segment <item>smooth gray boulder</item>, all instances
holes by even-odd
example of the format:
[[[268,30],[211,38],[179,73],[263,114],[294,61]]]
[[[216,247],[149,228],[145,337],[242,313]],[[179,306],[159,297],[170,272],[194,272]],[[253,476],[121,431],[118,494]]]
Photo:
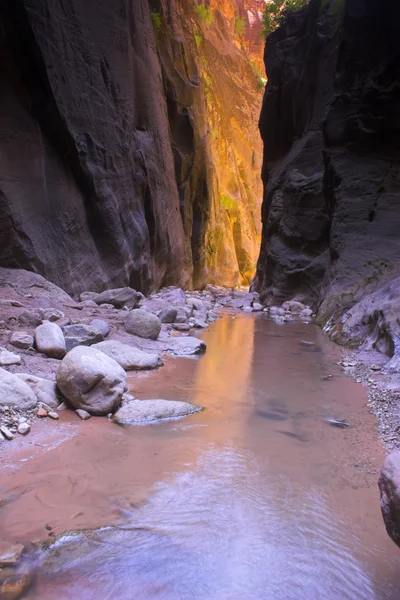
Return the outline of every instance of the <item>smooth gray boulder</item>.
[[[173,304],[176,304],[185,303],[186,299],[184,291],[180,288],[174,288],[166,291],[162,291],[162,292],[161,296],[163,300],[167,301]]]
[[[142,309],[136,309],[129,312],[124,322],[125,330],[129,333],[144,338],[156,340],[160,334],[161,328],[161,322],[158,317]]]
[[[167,419],[182,417],[202,411],[202,407],[185,402],[161,399],[149,400],[134,400],[124,405],[114,414],[113,419],[116,423],[130,425],[147,423]]]
[[[62,361],[56,376],[57,385],[70,404],[76,409],[83,409],[93,415],[105,415],[115,410],[119,405],[126,386],[126,374],[123,368],[114,360],[102,352],[92,347],[78,346],[71,350]]]
[[[56,382],[29,374],[19,373],[15,375],[26,383],[33,391],[37,399],[38,403],[42,403],[52,408],[58,408],[64,399],[57,387]]]
[[[18,331],[13,333],[10,340],[10,344],[17,348],[22,349],[28,349],[33,347],[34,341],[33,336],[25,332],[18,332]]]
[[[186,336],[188,337],[183,337],[175,338],[171,339],[169,350],[174,354],[178,356],[183,356],[201,354],[206,351],[206,345],[204,341],[194,337]]]
[[[109,304],[116,308],[122,308],[124,305],[131,309],[136,308],[143,296],[144,295],[129,287],[107,290],[98,294],[92,295],[89,299],[86,292],[85,299],[94,300],[98,305],[105,304]]]
[[[90,322],[90,327],[91,327],[97,331],[105,337],[110,333],[110,327],[108,323],[108,322],[103,319],[95,319]]]
[[[7,366],[21,364],[21,357],[13,352],[9,352],[9,351],[2,347],[0,347],[0,366]]]
[[[177,309],[173,307],[168,307],[163,310],[159,316],[161,323],[167,324],[174,323],[178,313]]]
[[[37,404],[37,398],[29,386],[14,374],[10,373],[4,369],[0,368],[0,405],[5,406],[10,406],[24,410],[34,408]]]
[[[62,330],[57,324],[46,320],[43,324],[38,326],[35,331],[35,342],[37,350],[49,357],[58,359],[63,358],[66,352],[66,344]]]
[[[395,543],[400,547],[400,452],[395,452],[386,457],[382,467],[379,482],[381,510],[386,529],[388,534]]]
[[[101,342],[104,338],[103,334],[93,327],[89,325],[80,323],[76,324],[70,325],[64,327],[64,333],[67,352],[75,347],[84,345],[89,346],[93,344]]]
[[[93,347],[103,352],[108,356],[115,360],[125,371],[134,370],[154,369],[162,365],[162,361],[158,355],[145,352],[137,348],[112,340],[108,340],[97,344]]]

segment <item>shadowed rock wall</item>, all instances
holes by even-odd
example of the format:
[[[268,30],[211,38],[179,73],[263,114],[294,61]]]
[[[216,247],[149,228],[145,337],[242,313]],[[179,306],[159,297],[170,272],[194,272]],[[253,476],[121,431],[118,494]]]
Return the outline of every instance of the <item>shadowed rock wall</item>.
[[[400,171],[399,158],[400,96],[399,77],[400,43],[398,35],[400,24],[400,5],[389,0],[313,0],[300,12],[291,16],[267,40],[265,58],[268,80],[260,122],[261,133],[264,141],[264,165],[263,238],[254,286],[269,304],[295,297],[318,307],[319,322],[323,325],[330,321],[328,328],[335,339],[348,342],[352,336],[342,334],[342,318],[350,308],[353,326],[362,321],[368,336],[381,323],[370,346],[375,347],[391,326],[382,324],[386,319],[376,314],[376,300],[362,306],[355,317],[358,302],[400,275]],[[391,356],[394,351],[394,340],[391,344],[385,343]]]
[[[217,102],[218,89],[206,90],[200,58],[208,53],[221,83],[230,79],[227,70],[236,67],[236,87],[240,78],[246,97],[239,110],[246,114],[246,136],[256,135],[256,116],[261,94],[247,56],[227,34],[221,45],[221,55],[211,41],[220,37],[227,21],[222,13],[208,26],[197,23],[193,4],[178,0],[149,5],[147,0],[87,0],[13,0],[0,5],[0,265],[37,271],[75,296],[85,289],[99,290],[128,284],[143,291],[174,283],[182,286],[201,285],[209,281],[236,283],[248,280],[257,255],[256,200],[249,210],[241,205],[247,201],[242,182],[252,186],[258,166],[247,159],[249,141],[243,142],[241,125],[236,130],[233,97]],[[227,186],[213,173],[229,163],[218,164],[219,155],[210,142],[209,111],[227,122],[227,130],[232,133],[226,147],[231,152],[237,135],[238,152],[231,156],[228,167],[239,171],[232,193],[238,201],[241,218],[236,219],[224,208],[220,227],[220,198]],[[225,245],[209,257],[204,250],[205,241],[221,227]],[[200,53],[194,36],[194,25],[203,36],[205,51]],[[229,81],[220,92],[235,93]],[[206,103],[207,98],[215,98],[212,110]],[[197,117],[204,101],[203,116]]]

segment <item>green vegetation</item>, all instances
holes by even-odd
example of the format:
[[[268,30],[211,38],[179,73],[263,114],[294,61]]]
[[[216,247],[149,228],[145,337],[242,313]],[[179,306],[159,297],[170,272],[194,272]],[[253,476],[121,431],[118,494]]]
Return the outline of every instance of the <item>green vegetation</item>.
[[[246,21],[244,17],[240,17],[239,15],[235,15],[235,31],[236,35],[241,39],[245,31],[246,25]]]
[[[151,16],[153,24],[153,26],[156,32],[160,32],[161,28],[161,13],[158,11],[151,11]]]
[[[202,43],[203,39],[202,35],[200,33],[196,32],[194,34],[195,43],[198,50],[199,49]]]
[[[220,201],[222,206],[227,210],[231,210],[236,207],[236,202],[234,199],[227,195],[222,195]]]
[[[308,4],[309,0],[270,0],[265,6],[263,14],[263,23],[262,34],[265,38],[281,24],[288,14],[297,10]]]
[[[204,25],[208,26],[212,24],[213,20],[213,16],[212,11],[210,7],[207,7],[203,4],[198,4],[200,5],[194,7],[194,11],[198,18]]]
[[[262,76],[261,72],[256,63],[252,60],[250,60],[250,64],[254,74],[257,78],[257,89],[264,89],[267,83],[267,79],[266,78]]]

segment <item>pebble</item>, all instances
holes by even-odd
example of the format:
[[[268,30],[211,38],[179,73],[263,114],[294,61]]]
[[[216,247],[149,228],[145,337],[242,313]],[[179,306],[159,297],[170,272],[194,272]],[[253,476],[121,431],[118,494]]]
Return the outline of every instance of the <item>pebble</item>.
[[[77,409],[75,412],[80,419],[84,421],[90,419],[91,417],[90,413],[89,413],[83,409]]]
[[[48,414],[46,410],[42,407],[40,408],[39,408],[36,414],[37,414],[37,417],[44,418],[48,416]]]
[[[28,424],[29,423],[23,422],[25,423],[20,423],[17,430],[19,434],[23,435],[27,435],[30,432],[31,428]]]
[[[58,413],[54,411],[50,411],[49,413],[48,411],[48,417],[49,417],[54,420],[58,420],[59,418],[59,417]]]
[[[373,371],[379,371],[383,368],[379,365],[375,364],[375,365],[370,366],[370,369]]]
[[[8,440],[12,440],[14,437],[13,433],[7,427],[3,426],[1,426],[0,429],[0,431],[4,437]]]

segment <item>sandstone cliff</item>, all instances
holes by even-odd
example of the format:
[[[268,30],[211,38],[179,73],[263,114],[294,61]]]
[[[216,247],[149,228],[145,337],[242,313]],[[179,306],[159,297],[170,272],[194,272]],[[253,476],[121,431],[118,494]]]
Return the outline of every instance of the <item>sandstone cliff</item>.
[[[257,254],[257,207],[262,202],[258,178],[261,150],[257,148],[256,121],[262,93],[246,52],[238,44],[227,15],[215,5],[210,6],[211,22],[204,18],[204,4],[199,7],[188,0],[137,1],[127,0],[69,0],[12,0],[0,5],[0,265],[36,271],[75,295],[84,290],[129,285],[146,292],[159,286],[175,283],[183,286],[202,285],[208,281],[233,284],[250,280]]]
[[[261,133],[264,141],[264,163],[263,238],[254,285],[266,302],[275,303],[295,296],[317,307],[319,320],[336,340],[357,346],[364,342],[393,356],[399,343],[400,327],[393,315],[398,282],[389,283],[400,275],[400,217],[399,112],[400,6],[389,0],[311,0],[310,4],[297,14],[292,14],[279,29],[268,37],[265,54],[268,82],[260,122]]]

